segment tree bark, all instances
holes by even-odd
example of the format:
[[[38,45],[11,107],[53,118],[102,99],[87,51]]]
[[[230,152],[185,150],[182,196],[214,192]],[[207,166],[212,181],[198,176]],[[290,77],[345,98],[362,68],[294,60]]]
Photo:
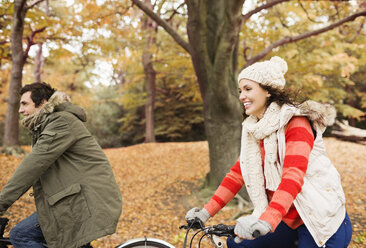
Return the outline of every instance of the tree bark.
[[[209,146],[210,166],[210,171],[207,177],[207,187],[215,188],[220,183],[230,167],[238,160],[241,132],[241,117],[242,109],[238,98],[236,77],[237,73],[237,52],[238,38],[241,22],[241,11],[244,0],[235,0],[230,1],[222,0],[211,1],[203,0],[186,0],[188,11],[188,16],[187,29],[192,60],[196,74],[204,104],[204,108],[205,128]]]
[[[152,56],[151,51],[152,47],[155,42],[155,37],[154,33],[156,32],[156,24],[147,16],[143,16],[143,27],[142,29],[145,36],[146,45],[142,55],[142,61],[145,74],[146,84],[146,92],[145,117],[145,142],[147,143],[156,141],[154,131],[154,113],[156,93],[156,73],[153,67]],[[152,5],[150,0],[145,0],[145,5],[152,9]]]
[[[11,46],[12,58],[12,65],[8,98],[8,103],[5,122],[4,138],[3,143],[3,152],[8,148],[5,147],[19,147],[19,116],[18,112],[20,99],[19,92],[21,88],[22,82],[22,75],[23,67],[25,62],[25,58],[22,41],[23,37],[24,24],[24,20],[26,13],[26,0],[14,0],[14,12],[13,25]]]
[[[37,82],[41,82],[41,70],[43,63],[44,60],[42,54],[42,43],[38,43],[38,49],[35,58],[34,78],[34,81]]]

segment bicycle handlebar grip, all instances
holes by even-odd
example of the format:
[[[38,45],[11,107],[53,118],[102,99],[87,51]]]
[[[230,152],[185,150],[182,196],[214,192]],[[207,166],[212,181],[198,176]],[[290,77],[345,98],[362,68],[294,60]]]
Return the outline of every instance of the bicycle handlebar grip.
[[[257,237],[261,236],[260,231],[259,230],[255,230],[252,235],[254,238],[259,238]]]
[[[187,222],[188,226],[189,227],[195,230],[196,229],[202,229],[204,228],[204,224],[203,223],[200,219],[196,217],[196,218],[192,220],[188,220]]]

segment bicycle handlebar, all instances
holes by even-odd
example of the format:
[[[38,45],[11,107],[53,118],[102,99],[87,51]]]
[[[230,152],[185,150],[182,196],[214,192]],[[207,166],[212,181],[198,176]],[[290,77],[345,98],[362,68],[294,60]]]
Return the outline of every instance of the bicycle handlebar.
[[[231,225],[227,225],[221,224],[205,227],[203,223],[197,218],[194,219],[189,221],[187,221],[187,225],[184,225],[180,227],[180,229],[184,228],[185,229],[200,229],[204,231],[204,232],[208,234],[212,234],[221,237],[223,236],[228,237],[235,237],[236,235],[234,231],[235,226]],[[258,238],[260,236],[260,232],[259,230],[255,230],[252,235],[254,238]]]
[[[234,230],[235,226],[231,225],[217,224],[219,225],[215,225],[208,227],[207,228],[205,232],[209,234],[213,234],[222,237],[220,236],[234,237],[236,236],[234,232]]]

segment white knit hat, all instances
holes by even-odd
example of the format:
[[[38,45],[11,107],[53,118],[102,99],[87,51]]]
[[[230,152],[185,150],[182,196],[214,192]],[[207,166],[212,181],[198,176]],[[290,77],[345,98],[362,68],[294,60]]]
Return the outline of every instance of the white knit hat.
[[[255,63],[244,69],[239,73],[238,80],[238,84],[241,79],[248,79],[256,82],[260,84],[269,86],[273,88],[282,89],[284,88],[286,82],[284,76],[288,69],[287,62],[283,59],[277,56],[273,56],[270,60]]]

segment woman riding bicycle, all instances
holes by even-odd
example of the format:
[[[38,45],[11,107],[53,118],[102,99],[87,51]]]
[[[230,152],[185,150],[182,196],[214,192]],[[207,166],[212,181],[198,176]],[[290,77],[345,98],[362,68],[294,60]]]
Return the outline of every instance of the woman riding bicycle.
[[[228,247],[278,247],[282,248],[293,247],[305,248],[320,247],[342,248],[348,246],[352,235],[352,229],[350,221],[345,209],[345,198],[341,183],[339,174],[326,155],[322,134],[327,126],[333,124],[336,112],[333,107],[312,101],[307,101],[301,104],[294,104],[284,90],[285,82],[284,74],[287,70],[287,63],[279,57],[274,57],[269,60],[256,63],[242,70],[238,77],[240,100],[244,105],[246,117],[243,122],[240,157],[223,180],[214,195],[203,209],[193,208],[187,212],[186,219],[190,220],[196,217],[205,222],[227,204],[239,191],[244,184],[255,208],[251,215],[241,217],[236,221],[235,232],[240,239],[227,239]],[[254,239],[252,235],[255,230],[259,231],[261,236]]]

